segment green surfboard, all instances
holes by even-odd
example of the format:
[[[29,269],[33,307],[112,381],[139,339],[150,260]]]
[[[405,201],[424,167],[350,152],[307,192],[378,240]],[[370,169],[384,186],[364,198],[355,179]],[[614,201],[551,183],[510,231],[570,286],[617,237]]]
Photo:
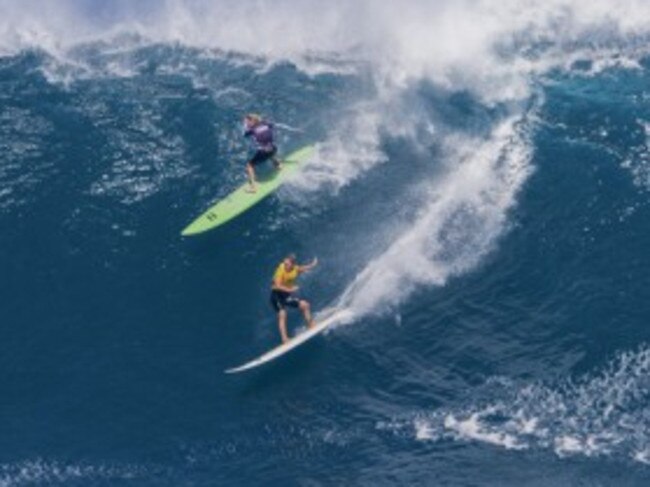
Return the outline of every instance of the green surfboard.
[[[215,228],[226,223],[255,205],[274,191],[292,174],[299,170],[301,163],[308,159],[314,152],[315,148],[312,144],[301,148],[283,159],[283,168],[279,171],[274,171],[267,177],[258,179],[257,190],[254,194],[247,191],[248,183],[244,184],[220,201],[211,207],[185,228],[181,234],[187,236],[199,234]]]

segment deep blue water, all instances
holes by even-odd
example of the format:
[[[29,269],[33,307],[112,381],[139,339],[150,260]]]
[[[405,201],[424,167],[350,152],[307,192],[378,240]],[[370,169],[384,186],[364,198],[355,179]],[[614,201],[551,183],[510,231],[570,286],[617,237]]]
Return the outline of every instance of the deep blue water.
[[[650,59],[641,55],[637,66],[617,65],[594,71],[588,59],[541,75],[523,101],[488,103],[469,90],[454,90],[424,79],[407,87],[393,106],[376,108],[378,93],[367,68],[307,74],[289,61],[261,67],[259,59],[168,44],[143,45],[115,51],[91,42],[72,53],[84,65],[67,64],[36,48],[0,57],[0,301],[3,305],[0,350],[0,486],[37,485],[500,485],[647,485],[650,480],[650,331]],[[309,142],[320,142],[320,154],[297,180],[234,222],[202,236],[183,240],[179,232],[192,218],[243,180],[243,162],[250,151],[240,133],[241,115],[254,109],[301,131],[279,130],[279,142],[284,153]],[[272,347],[279,339],[267,294],[272,270],[289,250],[306,260],[317,254],[321,266],[303,280],[302,290],[316,308],[349,306],[357,317],[277,363],[247,375],[227,376],[222,372]],[[406,113],[417,119],[407,131],[399,118]]]

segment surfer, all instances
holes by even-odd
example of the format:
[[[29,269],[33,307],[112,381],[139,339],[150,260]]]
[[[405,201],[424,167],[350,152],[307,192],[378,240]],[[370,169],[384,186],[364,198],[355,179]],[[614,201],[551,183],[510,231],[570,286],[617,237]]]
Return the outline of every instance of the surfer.
[[[281,170],[281,161],[276,156],[277,152],[277,148],[274,143],[273,130],[274,124],[263,119],[258,114],[250,113],[244,117],[244,136],[253,138],[256,145],[256,152],[248,162],[246,167],[249,183],[249,192],[254,193],[257,189],[255,169],[256,166],[270,159],[272,160],[276,170]]]
[[[278,324],[283,344],[289,341],[286,324],[287,316],[286,307],[299,308],[302,312],[306,323],[309,328],[315,326],[311,315],[309,302],[301,298],[296,294],[299,289],[295,282],[298,276],[303,273],[311,270],[318,265],[318,261],[315,257],[310,264],[304,265],[297,265],[295,254],[290,254],[281,262],[274,273],[270,300],[272,305],[278,316]]]

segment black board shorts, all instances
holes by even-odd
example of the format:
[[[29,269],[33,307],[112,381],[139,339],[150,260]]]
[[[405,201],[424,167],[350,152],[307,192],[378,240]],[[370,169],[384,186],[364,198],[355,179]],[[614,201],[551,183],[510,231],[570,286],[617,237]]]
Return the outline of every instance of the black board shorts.
[[[279,312],[286,309],[286,307],[299,308],[300,301],[299,297],[287,292],[276,290],[272,290],[270,297],[270,302],[275,311]]]
[[[249,162],[252,166],[256,166],[274,157],[277,153],[277,149],[275,145],[271,151],[260,150],[262,149],[257,150]]]

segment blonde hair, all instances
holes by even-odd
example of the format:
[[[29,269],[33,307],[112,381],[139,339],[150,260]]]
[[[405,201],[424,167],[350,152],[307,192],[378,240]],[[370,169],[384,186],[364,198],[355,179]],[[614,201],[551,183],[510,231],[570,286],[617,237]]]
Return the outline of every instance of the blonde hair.
[[[252,121],[256,123],[261,121],[261,117],[259,114],[253,113],[249,113],[244,117],[247,119]]]

